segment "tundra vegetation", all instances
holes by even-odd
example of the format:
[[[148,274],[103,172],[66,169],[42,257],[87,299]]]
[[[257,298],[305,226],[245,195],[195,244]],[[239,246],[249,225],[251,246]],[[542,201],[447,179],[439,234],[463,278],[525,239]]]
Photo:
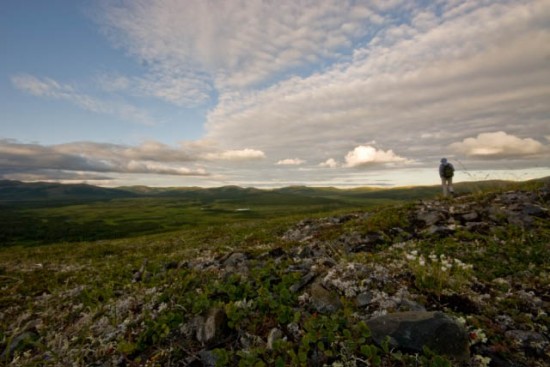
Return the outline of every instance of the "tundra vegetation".
[[[1,182],[0,199],[0,366],[488,366],[545,366],[550,356],[549,332],[550,286],[550,192],[547,179],[521,183],[492,182],[457,185],[460,196],[452,199],[438,197],[439,187],[381,190],[367,189],[345,190],[297,187],[274,190],[261,190],[230,187],[214,189],[168,189],[126,188],[103,192],[87,186],[33,185]],[[396,335],[378,337],[371,320],[392,315],[431,314],[435,311],[461,326],[467,338],[465,350],[446,352],[445,345],[454,341],[444,340],[419,348],[401,343]]]

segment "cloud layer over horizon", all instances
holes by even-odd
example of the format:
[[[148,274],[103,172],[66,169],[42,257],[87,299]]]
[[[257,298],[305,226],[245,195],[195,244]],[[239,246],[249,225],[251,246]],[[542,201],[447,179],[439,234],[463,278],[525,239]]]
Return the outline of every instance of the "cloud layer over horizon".
[[[204,1],[140,0],[125,2],[105,0],[89,13],[110,43],[141,66],[140,71],[115,69],[89,76],[96,82],[93,90],[85,84],[22,71],[9,77],[13,88],[36,98],[61,101],[93,113],[121,119],[154,128],[162,123],[155,110],[135,102],[142,99],[188,111],[198,108],[205,110],[203,137],[191,141],[174,131],[170,141],[153,135],[140,144],[117,144],[96,142],[83,139],[62,144],[30,143],[0,135],[0,177],[24,177],[24,173],[47,177],[57,170],[74,173],[76,180],[84,174],[103,179],[111,173],[186,176],[222,184],[339,183],[346,185],[386,173],[436,166],[442,155],[476,169],[550,168],[550,28],[550,1],[417,1],[335,0],[270,2],[259,0]],[[391,184],[407,184],[405,175]]]

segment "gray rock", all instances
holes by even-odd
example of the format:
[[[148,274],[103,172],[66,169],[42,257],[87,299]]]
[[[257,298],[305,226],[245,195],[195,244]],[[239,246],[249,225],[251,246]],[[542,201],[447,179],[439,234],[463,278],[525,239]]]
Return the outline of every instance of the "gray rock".
[[[286,327],[289,336],[296,342],[297,342],[301,339],[302,335],[302,331],[297,323],[293,322],[290,322]]]
[[[541,217],[542,218],[548,216],[548,210],[538,205],[532,204],[527,204],[523,206],[522,211],[523,214],[529,216]]]
[[[265,345],[261,337],[248,333],[244,332],[239,338],[239,342],[242,348],[245,349],[250,349],[254,347],[258,347],[264,345]]]
[[[474,222],[478,220],[479,219],[479,215],[476,211],[472,212],[461,215],[461,219],[465,222]]]
[[[216,308],[212,308],[208,313],[203,323],[199,323],[197,327],[196,333],[196,337],[198,341],[205,344],[217,341],[223,337],[226,331],[227,325],[227,317],[225,313],[222,309]]]
[[[245,254],[237,252],[238,253],[233,253],[228,256],[227,258],[222,261],[223,266],[226,267],[236,267],[246,262],[248,258]]]
[[[365,292],[357,295],[356,300],[356,306],[361,308],[366,306],[373,302],[373,296],[372,292]]]
[[[272,328],[268,335],[267,342],[267,349],[272,350],[273,348],[273,344],[277,341],[282,339],[284,335],[282,331],[281,330],[277,328]]]
[[[305,275],[297,282],[290,287],[289,290],[294,293],[298,292],[301,289],[307,285],[315,278],[315,274],[312,272],[310,272]]]
[[[450,227],[448,226],[432,225],[425,232],[426,234],[430,235],[443,236],[441,237],[447,236],[453,233],[455,231]]]
[[[441,221],[443,218],[441,214],[439,212],[435,211],[422,211],[418,213],[416,219],[420,222],[424,223],[426,227],[434,225]]]
[[[379,345],[388,337],[391,346],[398,348],[406,352],[421,353],[425,346],[437,353],[453,358],[459,361],[466,361],[469,357],[469,353],[468,340],[466,332],[462,326],[446,315],[440,312],[424,312],[411,311],[389,314],[366,321],[372,333],[373,340]]]
[[[319,283],[314,283],[311,288],[310,300],[315,310],[319,312],[324,314],[331,313],[335,312],[342,308],[342,304],[337,294],[331,292],[325,288]]]
[[[510,330],[505,332],[505,337],[511,340],[515,343],[517,347],[524,349],[529,353],[535,355],[540,358],[545,356],[545,351],[549,346],[550,344],[547,338],[543,335],[539,333],[533,331],[517,330]]]
[[[421,304],[417,302],[407,299],[403,299],[399,305],[399,310],[402,311],[418,311],[425,312],[426,308]]]
[[[489,224],[484,222],[467,222],[465,225],[466,229],[471,232],[482,232],[488,229],[489,229]]]
[[[200,360],[202,364],[203,367],[215,367],[217,362],[217,358],[213,352],[209,350],[202,350],[199,354]]]
[[[140,269],[134,272],[132,279],[133,282],[139,282],[143,280],[145,278],[146,274],[146,267],[148,263],[148,259],[144,259],[144,260]]]
[[[506,338],[510,338],[519,343],[524,344],[530,342],[536,342],[543,343],[549,341],[541,334],[533,331],[517,330],[510,330],[505,333]]]

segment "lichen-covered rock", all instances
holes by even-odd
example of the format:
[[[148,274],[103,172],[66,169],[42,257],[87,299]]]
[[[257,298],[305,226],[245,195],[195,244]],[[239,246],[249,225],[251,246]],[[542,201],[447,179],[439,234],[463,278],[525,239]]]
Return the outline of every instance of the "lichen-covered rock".
[[[337,294],[329,291],[325,288],[319,283],[314,283],[311,288],[311,296],[310,301],[313,307],[317,312],[326,314],[335,312],[342,308],[342,304]]]
[[[267,342],[267,348],[271,350],[272,350],[275,342],[279,340],[283,339],[284,335],[282,331],[281,330],[277,328],[272,328],[268,335]]]
[[[208,313],[206,317],[203,322],[197,325],[196,336],[197,340],[202,343],[205,344],[211,343],[221,339],[224,335],[226,331],[227,327],[227,316],[223,310],[218,308],[212,308]]]
[[[409,311],[384,315],[367,321],[367,324],[371,330],[373,339],[376,343],[381,344],[388,337],[391,346],[395,347],[407,352],[420,353],[426,347],[440,354],[446,355],[459,361],[466,361],[469,357],[469,353],[468,340],[466,332],[460,324],[441,312],[425,312]]]

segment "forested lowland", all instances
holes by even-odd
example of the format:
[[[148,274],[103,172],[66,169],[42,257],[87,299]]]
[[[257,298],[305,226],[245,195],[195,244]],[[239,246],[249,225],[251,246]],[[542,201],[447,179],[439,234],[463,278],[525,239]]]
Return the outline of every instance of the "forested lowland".
[[[340,189],[325,187],[315,188],[299,186],[268,190],[230,186],[215,188],[153,188],[143,187],[103,188],[87,185],[67,185],[52,183],[25,183],[14,181],[0,181],[0,246],[23,245],[36,245],[60,242],[90,241],[121,238],[201,227],[217,226],[233,222],[244,222],[273,220],[278,221],[291,220],[305,216],[319,216],[346,211],[358,210],[416,199],[432,198],[439,193],[439,187],[424,187],[385,189],[376,188]],[[456,189],[464,193],[481,191],[501,186],[507,183],[495,181],[460,185]]]

